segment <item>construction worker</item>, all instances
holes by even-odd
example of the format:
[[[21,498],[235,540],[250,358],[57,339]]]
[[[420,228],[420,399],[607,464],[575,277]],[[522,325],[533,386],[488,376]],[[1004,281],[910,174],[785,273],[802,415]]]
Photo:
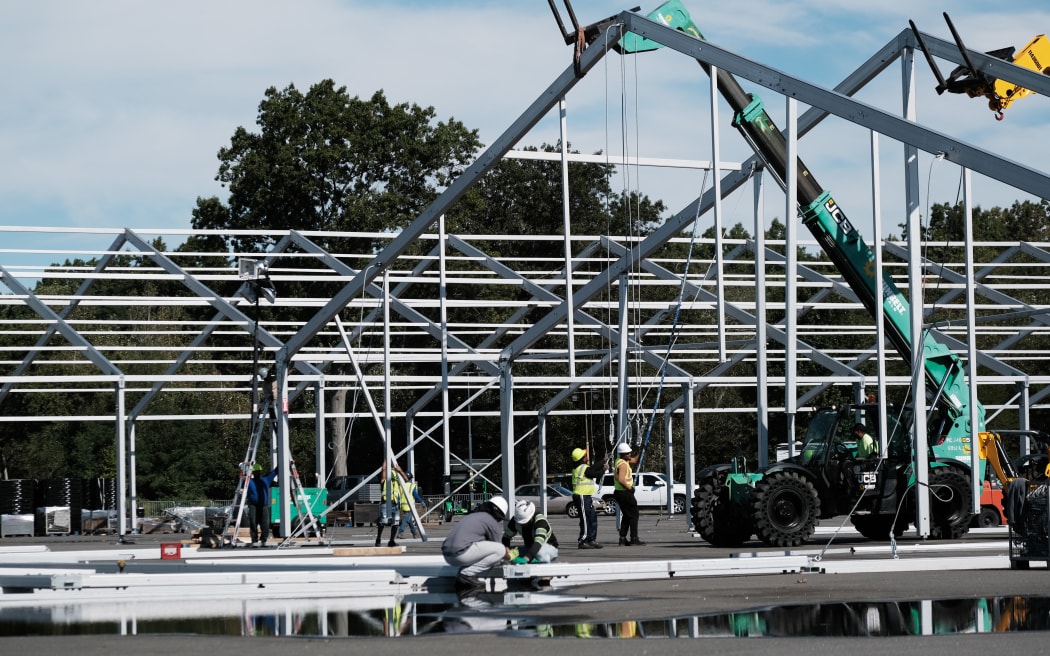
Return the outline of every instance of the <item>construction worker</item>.
[[[639,511],[635,495],[633,473],[632,466],[638,463],[639,457],[633,453],[632,447],[627,442],[620,442],[616,448],[617,458],[614,464],[614,497],[621,513],[621,519],[619,531],[619,546],[645,545],[645,542],[641,541],[638,534]]]
[[[415,521],[415,517],[412,511],[412,504],[417,503],[421,504],[425,503],[419,491],[418,485],[414,480],[413,472],[406,472],[403,487],[404,494],[401,495],[400,506],[402,517],[397,533],[397,538],[400,539],[404,537],[404,531],[406,527],[410,528],[411,534],[413,538],[418,537],[418,528]]]
[[[536,512],[536,506],[532,501],[522,499],[516,503],[513,517],[504,530],[503,543],[505,547],[510,548],[513,537],[520,532],[524,544],[517,557],[510,562],[517,564],[532,563],[550,563],[558,557],[558,543],[552,527],[546,516]]]
[[[246,501],[251,547],[265,547],[269,531],[270,519],[271,488],[279,471],[275,468],[269,474],[263,474],[261,465],[256,463],[252,467],[252,476],[247,486]]]
[[[854,436],[856,440],[856,458],[860,459],[869,457],[873,455],[877,455],[878,450],[877,445],[873,437],[867,433],[866,426],[862,423],[856,423],[852,430]]]
[[[377,522],[378,529],[375,544],[376,548],[381,545],[384,526],[390,525],[390,535],[387,547],[396,547],[395,534],[401,518],[403,481],[405,477],[405,473],[396,461],[392,464],[396,475],[390,482],[391,493],[390,502],[387,502],[387,463],[384,461],[381,471],[380,482],[381,495],[380,516]]]
[[[572,475],[572,485],[573,499],[579,509],[579,522],[578,549],[585,549],[603,548],[601,544],[596,541],[597,535],[597,515],[593,503],[593,496],[596,491],[595,481],[601,478],[605,473],[604,467],[590,464],[589,452],[585,449],[575,448],[571,453],[574,464]]]
[[[485,585],[479,578],[480,574],[510,557],[510,551],[502,542],[503,529],[502,522],[506,519],[508,507],[506,499],[498,496],[479,504],[478,508],[457,521],[442,544],[442,555],[447,563],[460,568],[454,584],[458,593],[467,594],[484,589]]]

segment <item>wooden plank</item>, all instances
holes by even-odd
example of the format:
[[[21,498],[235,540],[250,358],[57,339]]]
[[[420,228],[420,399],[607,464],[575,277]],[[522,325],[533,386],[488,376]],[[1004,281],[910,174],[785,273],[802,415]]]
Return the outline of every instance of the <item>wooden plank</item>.
[[[385,546],[378,547],[337,547],[332,549],[332,556],[354,557],[361,556],[390,555],[401,555],[406,549],[402,546],[389,547]]]

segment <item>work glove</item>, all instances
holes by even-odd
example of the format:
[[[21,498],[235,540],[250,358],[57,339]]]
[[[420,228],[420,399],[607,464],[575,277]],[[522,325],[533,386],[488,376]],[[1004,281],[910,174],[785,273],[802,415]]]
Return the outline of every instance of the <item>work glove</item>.
[[[510,561],[513,564],[526,564],[529,562],[528,559],[520,556],[515,558]]]

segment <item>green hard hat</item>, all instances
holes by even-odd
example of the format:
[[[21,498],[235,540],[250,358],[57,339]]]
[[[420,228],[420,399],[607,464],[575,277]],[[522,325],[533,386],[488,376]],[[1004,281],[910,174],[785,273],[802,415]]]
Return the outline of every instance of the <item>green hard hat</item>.
[[[252,471],[262,471],[262,469],[261,465],[256,463],[252,467]]]

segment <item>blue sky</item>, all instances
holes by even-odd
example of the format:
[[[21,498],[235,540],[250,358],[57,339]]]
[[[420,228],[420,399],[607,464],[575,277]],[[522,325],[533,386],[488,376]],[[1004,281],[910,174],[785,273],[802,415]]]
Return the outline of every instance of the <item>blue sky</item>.
[[[484,143],[491,143],[571,61],[545,0],[365,2],[361,1],[187,0],[177,3],[55,0],[0,3],[0,85],[0,145],[5,165],[0,181],[0,226],[165,229],[186,228],[197,196],[226,195],[214,180],[218,152],[239,125],[253,130],[257,106],[268,86],[304,88],[329,77],[363,98],[382,88],[391,102],[415,102],[478,129]],[[833,86],[914,20],[925,31],[949,38],[940,12],[947,8],[970,48],[981,50],[1023,45],[1035,34],[1050,30],[1050,5],[1032,0],[1002,4],[957,0],[943,6],[899,0],[865,4],[851,0],[754,0],[744,3],[685,2],[707,38],[716,44],[819,84]],[[617,150],[621,142],[619,98],[626,94],[632,106],[630,141],[644,157],[708,159],[707,80],[690,60],[664,51],[628,63],[611,56],[569,95],[569,140],[583,152]],[[920,119],[936,121],[939,129],[1043,170],[1050,99],[1032,98],[1019,102],[999,124],[978,100],[934,95],[932,78],[920,60]],[[866,136],[848,126],[832,124],[806,137],[800,147],[808,165],[854,214],[868,205]],[[103,248],[113,237],[43,235],[7,231],[0,246],[0,264],[7,266],[48,258],[48,254],[11,254],[13,248],[43,249],[68,243]],[[638,175],[641,192],[666,200],[675,211],[706,184],[698,174],[647,170]],[[958,169],[930,163],[923,181],[936,202],[954,193]],[[573,4],[580,21],[590,22],[633,6],[629,3],[577,0]],[[876,82],[864,100],[893,108],[900,75]],[[731,129],[720,130],[724,160],[743,159],[749,152]],[[547,120],[522,145],[556,142],[557,121]],[[984,206],[1011,202],[995,185],[977,184]],[[727,203],[728,214],[747,217],[747,202]],[[886,143],[887,159],[900,159],[899,148]]]

